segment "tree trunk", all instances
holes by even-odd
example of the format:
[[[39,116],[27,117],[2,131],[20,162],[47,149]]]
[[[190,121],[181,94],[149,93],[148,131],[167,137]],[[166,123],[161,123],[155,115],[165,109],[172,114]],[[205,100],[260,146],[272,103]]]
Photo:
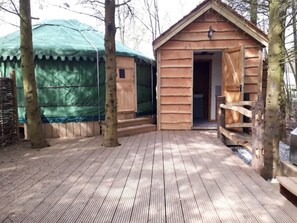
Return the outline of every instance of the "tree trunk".
[[[253,153],[252,162],[252,166],[255,171],[262,175],[263,174],[264,166],[264,149],[263,142],[264,122],[263,118],[264,110],[264,102],[262,97],[259,97],[258,99],[253,106],[252,111],[253,112],[252,121],[253,126],[252,129],[252,150],[253,148],[252,155]]]
[[[280,128],[280,123],[281,111],[280,107],[281,99],[281,84],[283,76],[283,66],[282,62],[284,57],[284,53],[285,51],[283,37],[284,26],[284,22],[286,12],[286,8],[283,6],[286,4],[285,0],[271,0],[269,7],[269,31],[268,74],[267,92],[266,103],[265,115],[264,130],[264,168],[263,177],[267,179],[273,178],[277,176],[279,164],[279,150]]]
[[[115,0],[105,0],[105,39],[106,69],[106,91],[105,114],[105,120],[106,126],[104,134],[104,145],[108,147],[113,147],[119,145],[118,141],[117,128],[117,101],[116,78],[117,77],[116,70],[116,61],[115,38],[116,31],[115,24]]]
[[[32,39],[31,11],[30,8],[30,0],[19,0],[20,7],[20,40],[21,60],[21,64],[23,77],[23,81],[25,101],[27,122],[28,133],[32,148],[42,148],[48,146],[41,123],[41,119],[38,99],[37,94],[36,83],[34,69],[34,57]]]
[[[295,73],[294,74],[295,80],[295,85],[297,88],[297,21],[296,17],[297,15],[295,14],[293,14],[293,30],[294,46],[295,63],[295,70],[291,72]],[[292,3],[292,9],[293,13],[295,13],[297,9],[296,6],[297,8],[295,0],[293,0]]]
[[[258,0],[250,0],[250,20],[253,24],[257,25],[258,13]]]

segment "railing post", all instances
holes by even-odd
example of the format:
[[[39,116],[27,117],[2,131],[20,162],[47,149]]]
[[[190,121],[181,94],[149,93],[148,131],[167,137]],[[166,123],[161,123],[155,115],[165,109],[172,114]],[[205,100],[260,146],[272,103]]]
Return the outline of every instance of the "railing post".
[[[225,128],[225,109],[221,108],[220,106],[221,104],[225,104],[226,102],[225,96],[218,96],[217,99],[217,136],[224,144],[226,140],[224,135],[221,133],[220,128]]]
[[[260,175],[261,174],[263,173],[264,165],[264,104],[262,99],[258,99],[254,104],[252,107],[252,159],[252,165],[253,169],[257,171]]]
[[[250,101],[250,93],[244,93],[244,101]],[[245,116],[243,116],[242,121],[243,119],[243,123],[248,123],[252,120],[251,119]],[[250,130],[252,129],[249,128],[243,128],[243,132],[249,134],[250,134]],[[245,108],[250,109],[249,106],[242,106]]]

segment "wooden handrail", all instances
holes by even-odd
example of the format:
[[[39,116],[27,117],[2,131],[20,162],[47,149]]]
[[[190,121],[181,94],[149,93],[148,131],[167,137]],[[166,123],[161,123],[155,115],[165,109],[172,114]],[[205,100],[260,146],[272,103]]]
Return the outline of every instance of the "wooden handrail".
[[[252,123],[235,123],[233,124],[226,124],[226,128],[252,128]]]
[[[249,110],[243,107],[231,105],[225,104],[220,104],[221,109],[222,108],[231,110],[236,111],[249,118],[252,118],[252,111]]]
[[[254,103],[254,101],[238,101],[240,102],[226,103],[226,105],[235,106],[252,106]]]

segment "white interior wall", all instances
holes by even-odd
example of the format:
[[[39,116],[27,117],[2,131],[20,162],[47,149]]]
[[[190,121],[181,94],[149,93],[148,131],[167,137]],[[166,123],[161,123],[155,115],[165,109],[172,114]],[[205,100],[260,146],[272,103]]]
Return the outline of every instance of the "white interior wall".
[[[215,93],[216,89],[216,86],[221,86],[222,84],[222,52],[214,52],[214,54],[212,55],[195,55],[194,58],[195,61],[201,59],[212,60],[212,64],[211,73],[212,71],[211,78],[211,120],[215,120],[216,118],[216,97]]]

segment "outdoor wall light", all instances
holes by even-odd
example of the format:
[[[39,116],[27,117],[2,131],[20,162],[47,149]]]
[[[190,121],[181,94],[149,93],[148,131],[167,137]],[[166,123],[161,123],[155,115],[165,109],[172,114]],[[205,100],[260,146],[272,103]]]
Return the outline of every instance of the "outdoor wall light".
[[[208,38],[211,40],[213,36],[214,32],[217,32],[211,27],[213,26],[210,26],[208,32]]]

